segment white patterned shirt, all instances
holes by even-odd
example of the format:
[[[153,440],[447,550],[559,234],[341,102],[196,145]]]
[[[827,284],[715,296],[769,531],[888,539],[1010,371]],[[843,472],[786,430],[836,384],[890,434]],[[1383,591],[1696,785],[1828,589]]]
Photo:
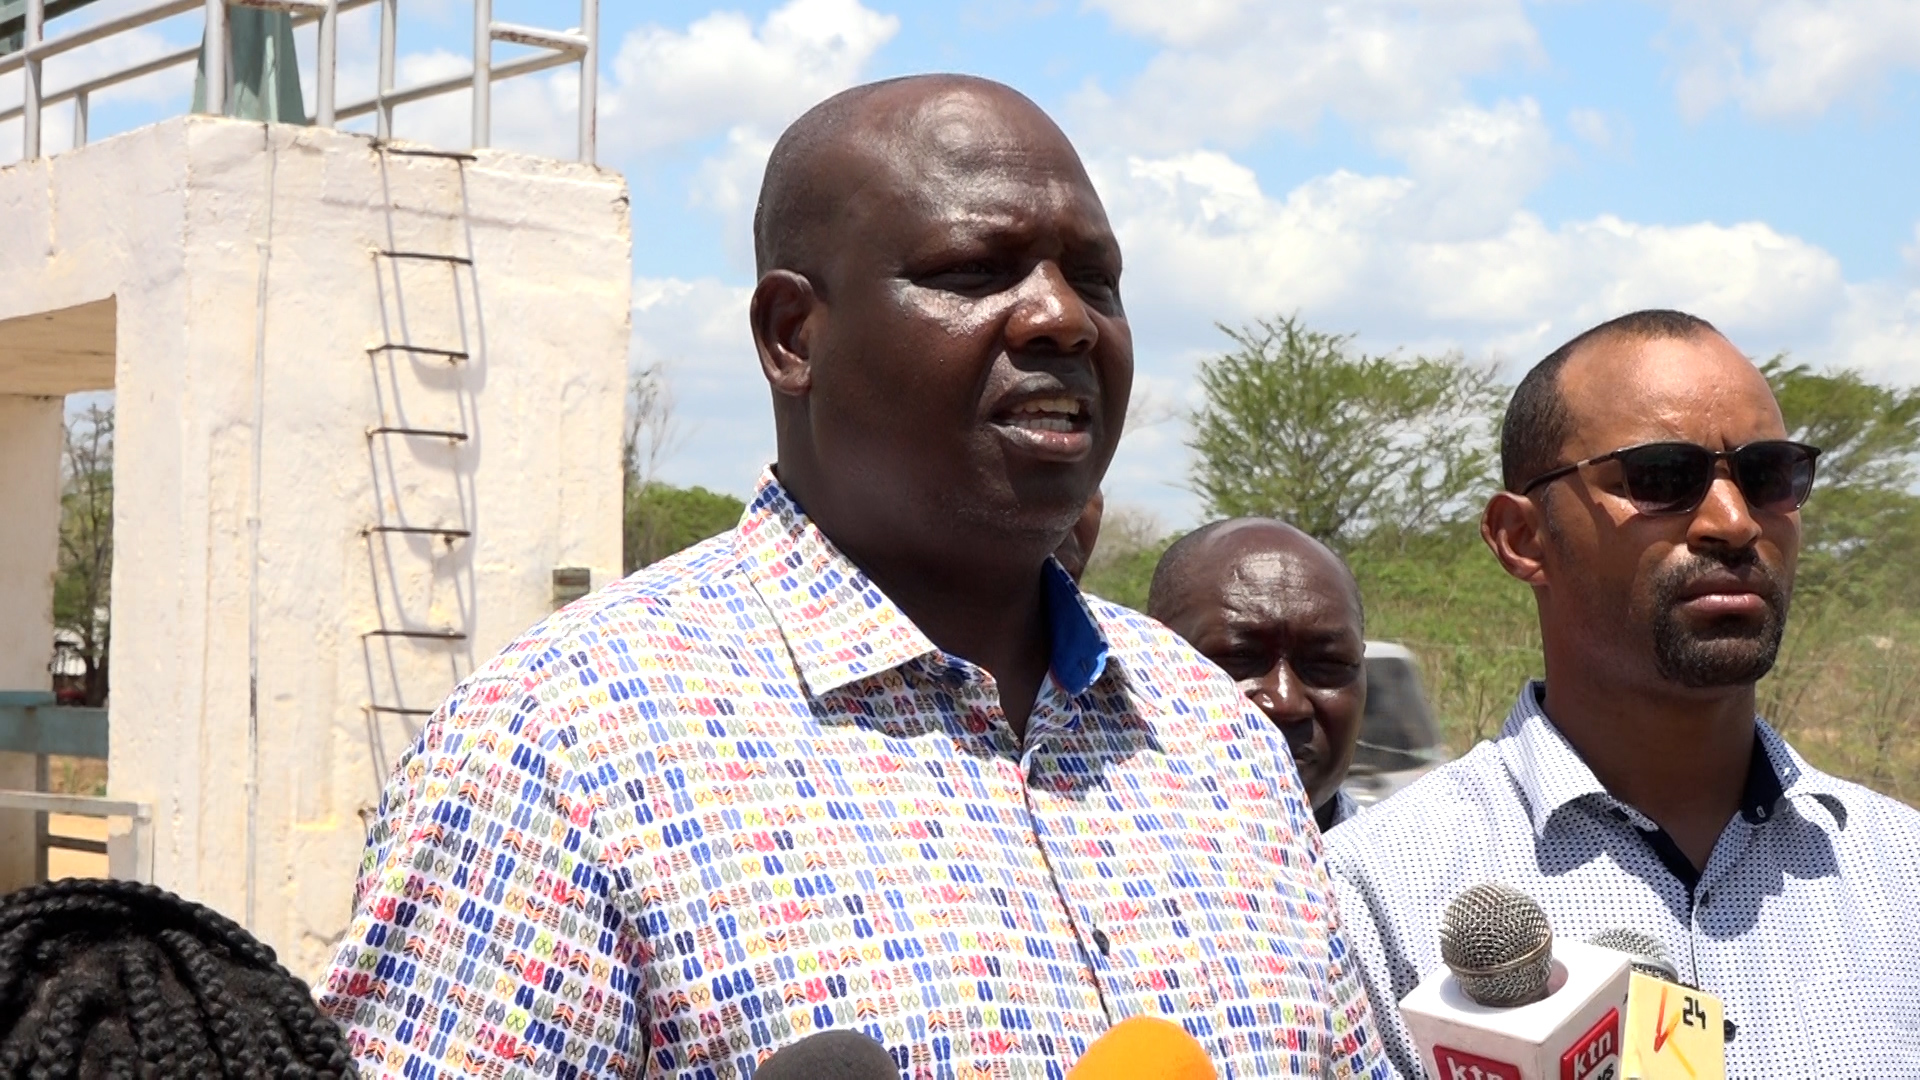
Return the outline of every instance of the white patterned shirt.
[[[1726,1047],[1728,1077],[1920,1077],[1920,811],[1812,768],[1761,720],[1743,802],[1698,874],[1666,833],[1636,810],[1610,796],[1539,706],[1542,683],[1529,684],[1498,737],[1435,771],[1326,836],[1350,940],[1361,954],[1389,1053],[1402,1073],[1419,1077],[1414,1049],[1394,1004],[1439,964],[1437,928],[1444,908],[1465,888],[1485,880],[1513,885],[1540,900],[1559,939],[1581,941],[1604,929],[1626,927],[1658,935],[1685,982],[1720,997],[1732,1036]]]
[[[1146,1012],[1181,1022],[1232,1078],[1391,1075],[1333,908],[1323,852],[1284,740],[1220,671],[1155,621],[1080,594],[1056,563],[1046,568],[1053,664],[1021,739],[1008,724],[990,674],[939,649],[817,530],[769,474],[736,529],[574,604],[527,633],[453,692],[389,783],[367,851],[355,919],[321,988],[321,1002],[344,1025],[363,1076],[644,1076],[712,1080],[748,1076],[765,1053],[818,1029],[857,1028],[884,1044],[906,1077],[1059,1077],[1112,1022]]]

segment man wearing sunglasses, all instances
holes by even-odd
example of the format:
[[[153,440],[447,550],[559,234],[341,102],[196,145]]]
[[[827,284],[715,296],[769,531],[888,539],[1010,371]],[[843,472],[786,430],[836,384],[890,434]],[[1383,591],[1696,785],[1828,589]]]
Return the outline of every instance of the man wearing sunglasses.
[[[1683,981],[1718,995],[1726,1008],[1728,1076],[1920,1076],[1920,812],[1814,769],[1756,714],[1755,684],[1773,666],[1787,618],[1800,540],[1800,510],[1812,491],[1819,450],[1791,441],[1766,379],[1709,323],[1676,311],[1627,314],[1582,334],[1535,366],[1515,391],[1500,441],[1505,487],[1486,506],[1481,534],[1505,571],[1534,590],[1546,677],[1525,686],[1500,735],[1327,836],[1343,915],[1362,959],[1390,1052],[1405,1075],[1423,1075],[1393,1004],[1438,965],[1438,928],[1444,907],[1468,885],[1504,881],[1538,898],[1562,941],[1621,927],[1650,933],[1663,942]]]

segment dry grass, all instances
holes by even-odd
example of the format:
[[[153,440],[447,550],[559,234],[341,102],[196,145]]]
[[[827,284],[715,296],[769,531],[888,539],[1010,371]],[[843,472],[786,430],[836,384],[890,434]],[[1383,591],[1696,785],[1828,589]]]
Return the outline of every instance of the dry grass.
[[[1920,644],[1902,628],[1880,627],[1884,632],[1841,635],[1791,632],[1773,673],[1759,685],[1759,710],[1813,766],[1920,808]],[[1420,658],[1430,700],[1448,743],[1457,754],[1498,732],[1521,684],[1540,670],[1537,636],[1529,633],[1513,644],[1452,644],[1421,639],[1407,642]]]
[[[52,793],[94,796],[105,796],[107,789],[107,761],[99,759],[58,756],[49,756],[48,788]]]

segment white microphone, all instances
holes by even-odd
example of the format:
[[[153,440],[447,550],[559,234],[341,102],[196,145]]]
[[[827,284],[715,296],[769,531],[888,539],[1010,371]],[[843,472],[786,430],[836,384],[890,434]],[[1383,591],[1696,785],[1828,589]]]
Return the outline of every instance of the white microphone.
[[[1615,950],[1576,942],[1555,943],[1545,914],[1531,897],[1511,887],[1489,883],[1468,888],[1450,905],[1441,922],[1441,953],[1446,965],[1432,972],[1399,1003],[1400,1012],[1418,1047],[1423,1068],[1433,1080],[1619,1080],[1623,1018],[1631,970],[1629,957]]]

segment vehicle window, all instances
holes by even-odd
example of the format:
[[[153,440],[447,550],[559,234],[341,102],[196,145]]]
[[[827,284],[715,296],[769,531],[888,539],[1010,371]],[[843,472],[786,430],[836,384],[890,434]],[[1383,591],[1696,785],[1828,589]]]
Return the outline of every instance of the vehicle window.
[[[1353,765],[1354,772],[1390,772],[1414,768],[1430,763],[1439,744],[1438,731],[1430,714],[1414,663],[1403,656],[1377,656],[1367,659],[1368,697]]]

